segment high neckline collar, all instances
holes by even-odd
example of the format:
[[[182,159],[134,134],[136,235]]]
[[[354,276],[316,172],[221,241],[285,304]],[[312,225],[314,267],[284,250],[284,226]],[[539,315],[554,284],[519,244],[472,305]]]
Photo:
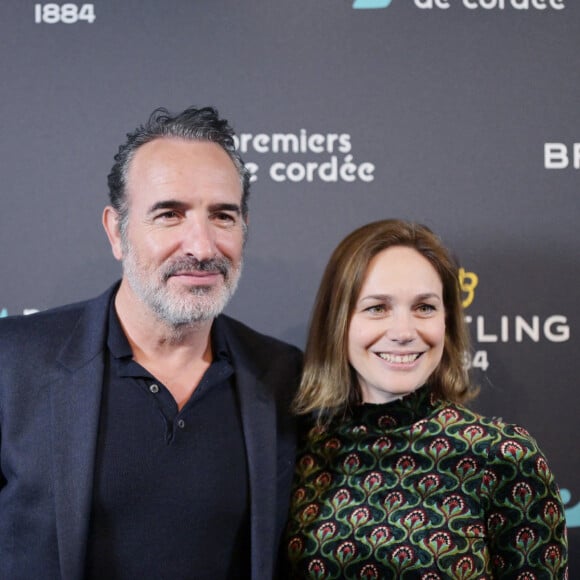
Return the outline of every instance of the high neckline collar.
[[[363,424],[369,428],[384,431],[390,431],[409,426],[431,415],[444,404],[436,399],[429,386],[425,385],[408,395],[392,401],[378,404],[370,403],[364,403],[352,409],[351,418],[353,423]]]

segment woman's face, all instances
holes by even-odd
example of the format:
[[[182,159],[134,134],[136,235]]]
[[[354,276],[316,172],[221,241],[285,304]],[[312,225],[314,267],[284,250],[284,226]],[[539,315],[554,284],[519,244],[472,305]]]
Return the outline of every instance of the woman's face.
[[[364,403],[384,403],[408,394],[422,386],[437,367],[442,358],[445,336],[445,315],[442,282],[437,272],[426,258],[412,248],[394,245],[374,257],[369,264],[360,294],[357,300],[349,327],[348,344],[348,358],[357,375]]]

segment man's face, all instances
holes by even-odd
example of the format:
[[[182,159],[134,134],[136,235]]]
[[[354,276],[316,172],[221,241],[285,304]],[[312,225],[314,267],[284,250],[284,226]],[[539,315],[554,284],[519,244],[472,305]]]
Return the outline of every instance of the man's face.
[[[130,163],[127,178],[128,224],[120,239],[120,251],[125,279],[136,298],[140,300],[160,319],[174,327],[212,319],[221,312],[235,291],[241,272],[245,225],[241,212],[242,189],[238,172],[228,155],[217,144],[200,141],[189,141],[172,138],[159,138],[140,147]]]

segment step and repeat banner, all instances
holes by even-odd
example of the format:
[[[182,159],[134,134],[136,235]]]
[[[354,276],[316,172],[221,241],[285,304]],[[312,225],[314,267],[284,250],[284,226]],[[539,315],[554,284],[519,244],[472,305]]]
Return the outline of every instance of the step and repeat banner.
[[[303,347],[311,306],[325,263],[336,244],[352,229],[379,218],[398,217],[420,221],[439,233],[460,259],[465,312],[473,337],[473,379],[482,387],[475,409],[523,425],[537,438],[559,480],[569,523],[572,577],[580,572],[580,354],[580,104],[580,4],[574,0],[102,0],[91,3],[37,3],[26,0],[3,0],[0,4],[0,87],[1,255],[0,316],[32,312],[97,295],[121,275],[100,225],[102,207],[107,203],[106,177],[119,143],[159,105],[177,111],[191,105],[214,105],[233,125],[254,180],[250,203],[250,231],[243,279],[228,312],[260,330]]]

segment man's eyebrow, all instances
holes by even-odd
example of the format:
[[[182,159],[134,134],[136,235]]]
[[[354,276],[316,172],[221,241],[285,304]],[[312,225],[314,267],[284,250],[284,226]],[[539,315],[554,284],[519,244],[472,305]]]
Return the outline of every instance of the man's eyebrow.
[[[159,210],[167,209],[182,210],[186,209],[187,205],[183,202],[176,200],[166,200],[162,201],[158,201],[149,208],[148,213],[150,214],[155,212]]]
[[[225,203],[217,203],[219,204],[214,204],[209,207],[209,210],[213,212],[218,211],[230,211],[234,212],[239,215],[241,212],[241,208],[239,204]]]
[[[149,215],[157,211],[167,209],[184,211],[188,209],[188,204],[182,201],[170,199],[157,202],[150,207],[148,211]],[[241,208],[239,204],[227,203],[217,203],[209,206],[209,212],[229,211],[234,212],[239,216],[241,213]]]

